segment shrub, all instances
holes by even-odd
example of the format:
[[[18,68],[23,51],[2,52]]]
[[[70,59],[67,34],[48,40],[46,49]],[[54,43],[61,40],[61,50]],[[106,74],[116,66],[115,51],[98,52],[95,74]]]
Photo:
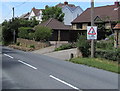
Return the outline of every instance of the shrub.
[[[50,28],[42,26],[36,26],[35,29],[35,40],[38,41],[46,41],[50,38],[52,34],[52,30]]]
[[[18,33],[18,37],[21,38],[28,39],[29,38],[28,35],[29,37],[28,33],[29,35],[29,30],[31,30],[31,28],[29,27],[21,27],[17,30],[20,31]]]
[[[28,39],[33,40],[34,38],[34,33],[29,33],[28,35]]]
[[[110,41],[99,41],[101,42],[97,42],[96,45],[97,48],[109,50],[113,49],[114,45],[114,43]]]
[[[79,35],[79,37],[77,41],[77,46],[78,48],[81,52],[83,57],[88,57],[90,54],[89,47],[90,49],[90,44],[87,40],[85,35]]]
[[[35,46],[33,45],[28,46],[31,48],[35,48]]]
[[[54,50],[57,51],[68,49],[75,48],[75,44],[71,44],[73,43],[69,44],[64,44],[59,47]]]
[[[119,61],[120,59],[120,48],[115,50],[109,51],[111,50],[107,51],[109,50],[97,50],[95,54],[95,56],[99,58],[103,58],[114,61]]]

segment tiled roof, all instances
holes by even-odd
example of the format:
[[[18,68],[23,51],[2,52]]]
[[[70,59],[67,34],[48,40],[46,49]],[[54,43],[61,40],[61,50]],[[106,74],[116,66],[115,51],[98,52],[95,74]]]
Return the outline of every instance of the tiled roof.
[[[40,12],[41,11],[44,9],[37,9],[34,7],[33,6],[32,10],[36,16],[39,16]]]
[[[30,14],[29,11],[28,13],[21,15],[20,18],[28,18]]]
[[[53,18],[50,18],[50,19],[38,25],[39,26],[44,26],[48,27],[52,29],[59,30],[70,30],[72,29],[68,26],[66,26],[61,22]]]
[[[120,20],[120,6],[117,7],[116,5],[107,5],[109,6],[95,7],[94,9],[95,13],[94,16],[95,18],[98,17],[102,20],[104,21],[108,21],[108,20],[112,21],[116,21]],[[74,20],[73,19],[72,23],[79,23],[82,22],[80,23],[85,22],[90,22],[91,20],[91,8],[87,8],[83,13]]]

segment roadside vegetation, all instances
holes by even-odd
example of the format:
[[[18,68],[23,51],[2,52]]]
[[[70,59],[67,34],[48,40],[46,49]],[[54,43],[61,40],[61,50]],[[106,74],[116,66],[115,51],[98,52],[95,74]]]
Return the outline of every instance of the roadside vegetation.
[[[115,62],[108,60],[100,58],[72,58],[74,59],[70,59],[69,61],[74,63],[81,64],[89,66],[94,67],[105,70],[113,72],[118,73],[120,74],[120,69],[119,71],[120,67],[120,64],[119,66],[117,61]]]
[[[34,31],[29,31],[30,30],[32,30],[34,26],[38,25],[40,23],[34,18],[31,20],[27,20],[16,18],[14,19],[12,19],[8,21],[6,19],[2,24],[2,40],[4,45],[8,45],[12,43],[14,42],[12,41],[17,42],[16,41],[16,37],[17,39],[19,35],[19,37],[27,38],[28,37],[27,32],[29,32],[27,31],[32,32]],[[14,33],[15,35],[15,41],[14,40]]]
[[[86,36],[85,35],[79,36],[79,38],[78,38],[76,46],[78,47],[78,51],[81,52],[82,55],[79,56],[79,54],[76,55],[79,57],[75,58],[68,60],[68,61],[79,64],[83,64],[88,66],[95,67],[101,69],[102,69],[113,72],[118,73],[120,73],[120,63],[119,65],[120,61],[120,48],[114,48],[114,36],[110,36],[109,39],[110,40],[103,40],[96,42],[96,47],[95,58],[90,58],[90,41],[86,40]]]
[[[59,47],[54,49],[56,50],[54,51],[59,51],[68,49],[75,48],[76,48],[76,43],[66,43],[68,44],[63,44]]]

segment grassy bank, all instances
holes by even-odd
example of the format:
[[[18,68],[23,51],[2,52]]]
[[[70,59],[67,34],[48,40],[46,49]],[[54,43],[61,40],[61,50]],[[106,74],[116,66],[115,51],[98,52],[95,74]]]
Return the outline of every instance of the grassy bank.
[[[117,62],[115,62],[103,59],[98,58],[100,59],[96,58],[74,58],[68,61],[79,64],[82,64],[94,67],[101,69],[102,69],[113,72],[118,73],[120,73],[120,70],[117,69],[120,69],[120,64],[119,67]]]

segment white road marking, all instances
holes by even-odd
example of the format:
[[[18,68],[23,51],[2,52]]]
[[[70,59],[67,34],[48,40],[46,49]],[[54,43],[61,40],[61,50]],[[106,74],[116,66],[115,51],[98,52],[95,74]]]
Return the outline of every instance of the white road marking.
[[[13,59],[13,57],[7,54],[3,54],[6,56]]]
[[[18,60],[20,63],[25,64],[25,65],[30,67],[36,70],[37,68],[31,65],[20,60]]]
[[[52,75],[48,76],[66,85],[74,89],[78,90],[80,89],[76,87],[60,79]]]

